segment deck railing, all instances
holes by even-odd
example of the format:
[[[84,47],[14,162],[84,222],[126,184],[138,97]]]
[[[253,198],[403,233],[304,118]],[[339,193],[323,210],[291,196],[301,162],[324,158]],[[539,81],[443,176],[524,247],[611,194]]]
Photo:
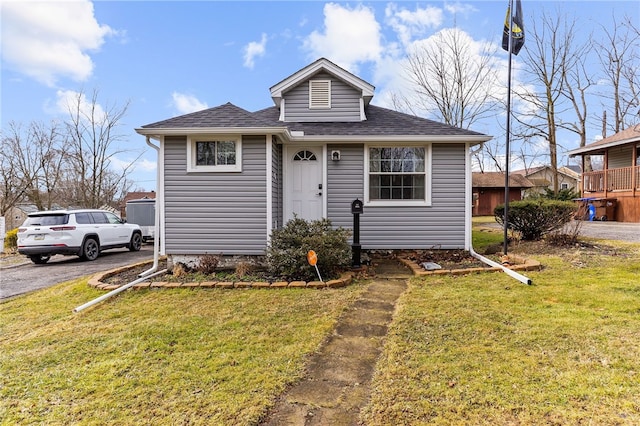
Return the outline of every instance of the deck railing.
[[[632,191],[635,183],[635,189],[640,189],[640,165],[633,167],[628,167],[589,172],[583,173],[583,188],[584,192],[596,192],[615,191]]]

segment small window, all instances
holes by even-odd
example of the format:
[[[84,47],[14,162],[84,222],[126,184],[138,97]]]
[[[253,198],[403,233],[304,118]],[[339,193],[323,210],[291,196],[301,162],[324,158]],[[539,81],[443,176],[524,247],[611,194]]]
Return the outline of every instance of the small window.
[[[115,215],[116,214],[109,213],[105,213],[108,221],[111,224],[122,224],[122,220]]]
[[[295,154],[293,160],[296,161],[316,161],[317,159],[314,153],[310,151],[306,150],[302,150],[304,151],[300,151]]]
[[[92,220],[89,213],[88,212],[85,212],[81,213],[75,213],[76,223],[79,224],[91,224]]]
[[[560,189],[562,190],[566,190],[570,188],[569,187],[568,183],[561,183]]]
[[[241,171],[241,142],[239,138],[233,137],[190,137],[188,143],[188,172],[237,172]]]
[[[430,205],[430,181],[429,177],[430,151],[428,145],[420,147],[368,147],[367,152],[367,173],[365,177],[367,181],[367,201],[371,203],[391,205]]]
[[[99,224],[104,224],[108,223],[107,218],[105,214],[101,212],[92,212],[91,215],[92,218],[94,223]]]
[[[331,108],[331,80],[309,80],[309,109],[327,109]]]

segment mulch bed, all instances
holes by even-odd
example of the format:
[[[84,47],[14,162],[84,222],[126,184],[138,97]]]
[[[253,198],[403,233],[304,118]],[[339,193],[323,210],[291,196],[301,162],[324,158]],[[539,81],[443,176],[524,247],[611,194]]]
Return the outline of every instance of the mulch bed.
[[[403,257],[421,265],[426,262],[434,263],[442,267],[442,269],[461,269],[480,268],[487,267],[487,265],[471,255],[468,251],[464,250],[418,250],[406,253]]]

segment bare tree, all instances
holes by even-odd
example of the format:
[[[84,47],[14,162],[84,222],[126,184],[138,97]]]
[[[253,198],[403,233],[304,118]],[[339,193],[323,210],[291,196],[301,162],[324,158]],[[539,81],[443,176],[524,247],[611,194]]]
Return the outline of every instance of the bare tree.
[[[488,44],[475,43],[468,35],[458,28],[448,28],[437,33],[429,39],[415,46],[413,52],[408,55],[404,72],[410,86],[409,91],[412,95],[405,94],[402,98],[405,109],[415,112],[421,110],[434,115],[438,119],[450,125],[467,129],[476,122],[493,114],[501,106],[494,95],[498,80],[495,58],[495,48]],[[478,50],[474,50],[474,46],[481,46]],[[394,98],[394,105],[399,102]]]
[[[49,125],[33,122],[25,129],[18,123],[10,122],[7,128],[2,135],[0,158],[0,169],[2,190],[0,204],[0,214],[4,214],[12,207],[21,202],[29,202],[35,204],[38,209],[50,209],[60,195],[56,188],[65,159],[63,148],[62,150],[58,124],[54,121]]]
[[[587,140],[587,130],[589,111],[587,98],[588,90],[596,84],[591,72],[589,71],[587,63],[593,38],[589,37],[585,43],[578,46],[574,49],[576,59],[571,65],[571,61],[563,62],[564,94],[571,104],[575,115],[575,122],[567,122],[565,127],[579,136],[579,147],[585,147]],[[590,156],[584,156],[584,171],[592,171]]]
[[[519,135],[524,140],[537,140],[541,139],[547,143],[550,166],[554,177],[553,188],[554,193],[558,194],[558,144],[557,131],[562,128],[571,130],[571,126],[562,121],[562,114],[572,107],[567,104],[565,72],[575,68],[580,58],[580,49],[576,49],[575,34],[575,20],[568,20],[560,15],[553,17],[544,12],[539,19],[532,19],[528,28],[527,43],[525,50],[523,71],[530,89],[517,91],[516,96],[527,105],[523,112],[514,116],[520,128]]]
[[[97,208],[113,202],[115,196],[119,193],[125,192],[130,183],[127,178],[131,172],[135,160],[118,172],[112,165],[117,155],[129,152],[118,147],[118,142],[122,140],[122,135],[117,133],[119,126],[128,109],[128,102],[122,106],[110,105],[103,108],[98,101],[98,91],[94,90],[89,100],[82,91],[77,93],[68,105],[70,120],[67,124],[68,131],[70,159],[72,170],[77,177],[77,203],[85,207]]]
[[[609,84],[608,90],[600,94],[612,104],[608,107],[613,111],[613,122],[608,124],[609,128],[616,133],[638,122],[638,114],[640,114],[640,32],[638,28],[629,17],[625,17],[620,24],[614,15],[612,30],[607,29],[603,24],[604,41],[595,41],[597,52],[605,77]]]

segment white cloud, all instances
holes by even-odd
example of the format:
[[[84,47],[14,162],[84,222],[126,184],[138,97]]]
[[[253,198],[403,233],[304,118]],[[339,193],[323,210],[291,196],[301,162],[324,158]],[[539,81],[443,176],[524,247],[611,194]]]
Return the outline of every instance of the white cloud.
[[[156,171],[157,166],[156,162],[143,158],[137,160],[137,161],[130,159],[122,159],[114,156],[110,158],[111,163],[110,166],[115,170],[120,172],[125,170],[131,166],[131,170],[138,172],[145,172]]]
[[[117,33],[108,26],[100,24],[96,21],[92,2],[84,0],[75,1],[38,2],[22,1],[2,1],[2,12],[1,48],[3,61],[17,71],[27,75],[44,84],[53,86],[60,77],[68,77],[77,81],[85,81],[92,73],[94,65],[88,52],[97,51],[103,44],[107,36]]]
[[[172,92],[173,105],[177,110],[179,114],[185,114],[209,108],[205,102],[202,102],[192,95],[176,92]]]
[[[396,4],[390,3],[385,10],[386,23],[395,31],[403,45],[409,45],[414,38],[424,36],[430,31],[441,26],[443,21],[443,10],[437,7],[429,6],[424,8],[416,7],[415,11],[411,11],[403,8],[399,8]]]
[[[470,15],[470,14],[479,10],[471,4],[466,4],[458,2],[453,3],[445,3],[444,7],[446,11],[450,13],[455,15],[460,14],[464,15],[465,17]]]
[[[380,59],[383,49],[381,43],[381,30],[372,10],[366,6],[360,5],[352,9],[333,3],[329,3],[324,6],[324,32],[314,31],[304,40],[304,47],[309,53],[312,60],[324,57],[355,73],[358,62],[375,61]]]
[[[267,35],[263,32],[260,42],[251,42],[245,46],[244,51],[244,66],[248,68],[253,69],[255,64],[255,58],[264,56],[266,51]]]
[[[76,111],[79,109],[82,117],[92,117],[96,124],[102,122],[106,117],[105,111],[100,104],[95,103],[91,100],[87,100],[85,93],[69,90],[58,90],[56,93],[55,111],[51,111],[54,113],[59,113],[68,114]]]

